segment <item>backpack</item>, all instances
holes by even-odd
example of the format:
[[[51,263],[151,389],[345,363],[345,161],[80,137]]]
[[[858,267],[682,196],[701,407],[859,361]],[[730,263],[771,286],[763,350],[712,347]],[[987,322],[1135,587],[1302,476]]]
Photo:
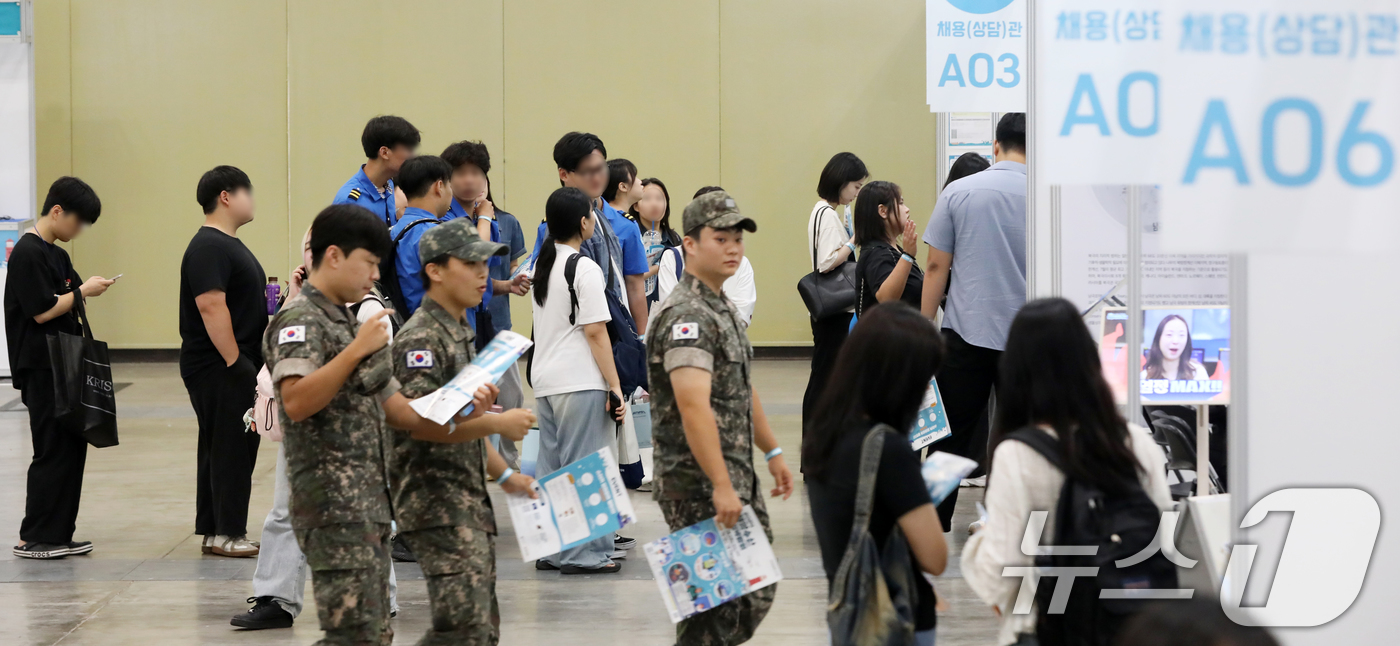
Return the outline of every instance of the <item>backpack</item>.
[[[684,255],[678,246],[668,246],[662,251],[663,255],[667,253],[673,253],[675,260],[675,277],[678,282],[683,278],[684,259]],[[659,286],[646,296],[649,306],[659,302]]]
[[[611,318],[607,325],[622,393],[634,393],[638,387],[647,389],[647,376],[645,358],[645,346],[638,337],[630,314],[617,299],[607,294],[605,289],[605,297],[608,302]],[[574,284],[577,265],[582,253],[575,253],[569,257],[565,264],[564,275],[570,298],[570,325],[575,324],[578,310],[578,299]],[[534,344],[527,353],[526,378],[533,387],[532,369]]]
[[[391,326],[391,331],[396,334],[405,322],[400,310],[397,310],[384,294],[380,290],[380,286],[377,281],[371,291],[360,301],[350,306],[349,308],[352,314],[358,318],[359,313],[364,303],[370,300],[373,300],[379,303],[381,307],[392,310],[392,313],[387,316]]]
[[[385,257],[380,259],[379,268],[380,278],[375,283],[375,291],[380,295],[381,300],[386,298],[398,315],[406,316],[410,313],[407,301],[402,291],[396,266],[396,262],[399,243],[410,230],[422,224],[429,223],[439,223],[437,219],[423,218],[409,224],[393,238],[391,247]]]
[[[1070,585],[1056,576],[1044,576],[1036,588],[1037,634],[1041,646],[1109,646],[1129,617],[1153,600],[1130,597],[1132,591],[1178,589],[1177,568],[1162,554],[1155,541],[1162,513],[1135,479],[1127,493],[1111,496],[1096,486],[1073,479],[1067,475],[1055,509],[1055,546],[1091,546],[1097,548],[1093,555],[1038,554],[1035,561],[1038,569],[1050,567],[1098,567],[1096,576],[1075,578],[1063,614],[1049,614],[1052,598],[1058,585]],[[1040,428],[1024,428],[1005,437],[1028,445],[1063,473],[1065,467],[1058,441]],[[1132,557],[1150,546],[1155,550],[1144,560],[1120,568],[1115,562]],[[1100,598],[1100,592],[1120,591],[1118,598]]]

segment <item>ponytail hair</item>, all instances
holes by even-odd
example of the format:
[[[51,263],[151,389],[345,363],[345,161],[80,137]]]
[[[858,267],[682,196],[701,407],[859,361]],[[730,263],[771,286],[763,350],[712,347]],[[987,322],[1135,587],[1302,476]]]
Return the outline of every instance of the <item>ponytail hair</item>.
[[[582,236],[584,219],[593,216],[589,199],[577,188],[567,187],[555,190],[548,199],[545,209],[546,221],[548,234],[542,244],[536,263],[534,286],[534,299],[537,305],[543,306],[548,296],[549,279],[558,254],[555,248],[556,242],[573,240]]]

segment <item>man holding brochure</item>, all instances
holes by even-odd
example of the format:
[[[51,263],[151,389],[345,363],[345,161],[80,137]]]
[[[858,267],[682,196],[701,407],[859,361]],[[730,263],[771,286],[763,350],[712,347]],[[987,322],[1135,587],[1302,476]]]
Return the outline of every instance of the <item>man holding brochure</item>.
[[[420,644],[487,644],[499,641],[499,614],[495,588],[495,519],[484,476],[489,473],[508,492],[534,496],[531,477],[512,471],[480,433],[469,433],[470,441],[453,444],[433,443],[396,432],[390,457],[392,498],[400,533],[418,558],[427,581],[433,625]],[[466,310],[478,306],[488,283],[488,260],[508,252],[507,246],[480,239],[468,220],[458,219],[429,229],[420,239],[418,253],[426,292],[419,308],[394,338],[391,362],[403,395],[411,399],[427,396],[445,385],[473,361],[475,335],[464,319]],[[518,442],[537,419],[529,409],[515,409],[481,419],[486,431]]]
[[[724,528],[733,527],[746,505],[751,505],[770,542],[773,536],[751,457],[755,443],[764,452],[776,484],[770,494],[787,498],[792,493],[792,477],[751,382],[752,350],[736,307],[721,293],[724,281],[736,272],[744,256],[743,231],[756,232],[756,223],[740,213],[733,199],[721,190],[697,197],[683,212],[685,275],[668,300],[654,310],[648,342],[648,363],[654,419],[654,495],[672,532],[712,517]],[[777,589],[774,584],[677,623],[677,644],[738,644],[749,640],[771,606]]]

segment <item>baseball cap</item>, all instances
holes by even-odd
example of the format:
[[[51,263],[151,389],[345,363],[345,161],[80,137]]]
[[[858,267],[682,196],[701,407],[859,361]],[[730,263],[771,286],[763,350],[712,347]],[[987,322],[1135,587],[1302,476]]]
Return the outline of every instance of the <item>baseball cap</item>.
[[[684,209],[683,218],[684,235],[690,235],[705,225],[718,230],[737,227],[749,232],[756,232],[756,222],[740,213],[734,199],[726,191],[713,191],[697,197]]]
[[[481,239],[473,224],[466,218],[458,218],[431,228],[421,236],[419,243],[419,259],[422,264],[426,264],[432,259],[446,254],[464,261],[484,261],[494,256],[503,256],[509,253],[507,245],[488,241]]]

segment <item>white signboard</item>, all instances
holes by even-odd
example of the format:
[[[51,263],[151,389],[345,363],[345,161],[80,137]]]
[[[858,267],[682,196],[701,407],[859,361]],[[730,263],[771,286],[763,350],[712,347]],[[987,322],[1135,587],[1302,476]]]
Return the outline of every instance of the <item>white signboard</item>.
[[[1019,112],[1025,110],[1026,20],[1025,0],[926,0],[927,99],[931,112]]]
[[[1037,84],[1042,172],[1047,183],[1129,183],[1161,185],[1163,240],[1172,250],[1376,250],[1400,248],[1400,218],[1394,217],[1400,198],[1400,180],[1396,180],[1394,144],[1400,139],[1400,52],[1397,3],[1355,0],[1322,3],[1299,0],[1048,0],[1038,5]]]

